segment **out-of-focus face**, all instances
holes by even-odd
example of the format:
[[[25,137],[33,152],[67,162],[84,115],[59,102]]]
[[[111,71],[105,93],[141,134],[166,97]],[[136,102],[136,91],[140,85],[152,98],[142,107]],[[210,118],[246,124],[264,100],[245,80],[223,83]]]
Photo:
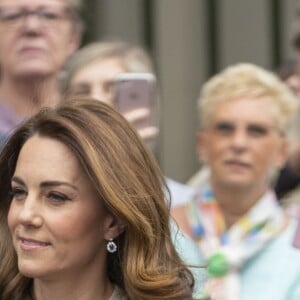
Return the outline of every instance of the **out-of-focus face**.
[[[46,76],[57,73],[61,69],[67,58],[71,54],[76,50],[79,40],[79,33],[74,31],[70,9],[68,0],[0,0],[0,58],[1,72],[2,76],[26,77],[31,76]]]
[[[58,278],[81,274],[94,270],[104,271],[106,267],[105,262],[106,234],[110,234],[108,227],[111,221],[111,216],[104,208],[100,200],[96,198],[94,190],[82,170],[75,156],[65,145],[54,139],[37,136],[33,136],[25,144],[20,153],[12,180],[12,199],[8,216],[8,221],[18,259],[19,271],[26,276],[37,278]]]
[[[119,59],[113,58],[109,58],[107,59],[101,60],[93,62],[85,66],[76,73],[71,80],[69,90],[70,95],[87,95],[111,105],[113,104],[113,81],[119,73],[126,72]]]
[[[242,188],[261,187],[269,184],[270,174],[276,168],[281,167],[285,160],[286,148],[284,140],[275,126],[274,118],[270,108],[272,104],[269,99],[250,99],[244,98],[221,103],[212,114],[210,123],[199,136],[198,150],[203,159],[207,162],[211,169],[212,179],[215,184],[222,186]]]
[[[68,93],[71,95],[87,95],[113,106],[114,106],[114,100],[115,92],[114,80],[118,74],[123,73],[127,71],[123,65],[120,59],[112,57],[93,62],[81,68],[71,79],[68,89]],[[137,108],[127,112],[122,112],[124,117],[136,128],[139,134],[151,150],[155,148],[157,134],[159,133],[156,124],[147,125],[153,122],[152,119],[148,122],[148,118],[153,118],[152,113],[149,108],[138,108]],[[147,124],[146,126],[142,125],[143,123]]]

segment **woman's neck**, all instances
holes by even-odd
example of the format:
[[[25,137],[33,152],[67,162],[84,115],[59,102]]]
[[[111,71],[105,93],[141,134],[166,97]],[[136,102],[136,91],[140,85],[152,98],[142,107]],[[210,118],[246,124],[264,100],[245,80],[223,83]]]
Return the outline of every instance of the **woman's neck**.
[[[0,90],[0,101],[7,106],[18,115],[22,117],[29,117],[37,112],[44,107],[52,107],[58,104],[60,100],[59,84],[57,78],[32,78],[26,79],[22,78],[18,79],[14,79],[6,77],[1,79]]]
[[[77,275],[71,277],[68,276],[68,280],[65,276],[62,278],[55,277],[57,278],[50,280],[38,279],[34,279],[34,283],[33,286],[35,298],[37,300],[51,300],[55,299],[74,300],[109,300],[113,292],[113,286],[108,279],[103,280],[102,277],[95,278],[91,278],[88,276],[83,276],[83,274]]]
[[[236,188],[220,186],[220,185],[212,183],[212,187],[214,192],[215,197],[219,205],[225,220],[226,226],[228,228],[232,226],[235,223],[253,207],[259,200],[263,196],[267,189],[265,184],[260,187],[256,185],[252,187],[246,188]]]

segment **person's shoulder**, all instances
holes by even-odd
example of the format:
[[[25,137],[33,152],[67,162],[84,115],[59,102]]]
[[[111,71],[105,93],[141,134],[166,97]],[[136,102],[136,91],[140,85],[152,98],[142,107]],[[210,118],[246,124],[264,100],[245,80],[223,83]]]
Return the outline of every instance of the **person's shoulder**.
[[[295,248],[293,245],[293,241],[296,230],[297,223],[295,219],[290,219],[287,227],[271,242],[251,260],[246,269],[251,268],[249,269],[255,268],[261,266],[264,268],[270,267],[271,269],[279,271],[289,270],[290,276],[292,273],[296,273],[300,275],[300,249]]]
[[[246,264],[242,271],[241,276],[243,289],[242,290],[243,295],[242,299],[248,300],[253,299],[257,296],[257,291],[260,291],[261,299],[271,299],[286,300],[284,299],[294,300],[299,299],[300,291],[298,287],[300,287],[300,250],[293,247],[293,238],[295,233],[296,225],[295,220],[291,220],[285,230],[256,255]],[[268,284],[262,279],[263,278],[268,278]]]
[[[184,204],[192,198],[195,192],[195,189],[182,183],[181,183],[169,178],[166,178],[166,183],[170,192],[171,200],[172,207],[182,205]]]
[[[300,266],[300,249],[295,248],[293,245],[293,241],[297,226],[297,220],[294,218],[289,218],[289,222],[285,229],[282,232],[282,233],[275,238],[273,242],[270,243],[269,247],[266,247],[266,252],[274,253],[278,251],[279,252],[283,255],[284,253],[288,256],[284,258],[288,261],[292,261],[292,260],[297,257],[298,258],[297,262],[293,262]]]
[[[23,117],[19,115],[14,111],[6,105],[0,100],[0,129],[1,137],[5,137],[9,135],[23,120],[24,122],[24,117]]]
[[[184,260],[190,264],[198,265],[202,265],[204,262],[202,257],[201,257],[199,249],[197,245],[189,236],[182,232],[178,225],[173,221],[170,222],[171,232],[173,243],[177,251]]]
[[[194,277],[195,281],[194,291],[193,293],[196,298],[194,299],[199,299],[198,294],[201,294],[202,288],[207,278],[206,270],[205,267],[206,263],[199,250],[198,246],[190,237],[183,233],[175,222],[171,221],[171,228],[172,240],[177,252],[185,264],[188,265]]]

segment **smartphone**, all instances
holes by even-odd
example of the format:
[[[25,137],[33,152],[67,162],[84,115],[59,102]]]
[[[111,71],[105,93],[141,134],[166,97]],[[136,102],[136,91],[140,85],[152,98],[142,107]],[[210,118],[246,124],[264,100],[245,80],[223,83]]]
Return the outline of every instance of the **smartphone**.
[[[148,127],[157,126],[157,89],[155,76],[151,73],[120,73],[115,79],[114,91],[115,93],[114,106],[121,114],[125,115],[137,109],[143,108],[148,110],[148,113],[146,117],[138,119],[132,122],[134,126],[137,130]]]
[[[297,226],[294,236],[293,241],[293,246],[298,249],[300,249],[300,221],[299,219]]]

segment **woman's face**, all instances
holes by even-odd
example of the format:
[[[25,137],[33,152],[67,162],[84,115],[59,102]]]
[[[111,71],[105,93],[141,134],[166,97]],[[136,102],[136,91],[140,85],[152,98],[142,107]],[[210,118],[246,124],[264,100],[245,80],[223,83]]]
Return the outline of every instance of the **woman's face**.
[[[87,95],[104,102],[110,105],[113,105],[113,86],[114,80],[119,73],[126,72],[120,61],[116,58],[107,58],[109,59],[100,60],[89,64],[85,66],[76,73],[71,80],[69,90],[70,95]]]
[[[274,118],[270,108],[273,104],[267,99],[251,99],[244,98],[220,103],[212,114],[210,123],[206,129],[199,136],[198,151],[211,168],[212,178],[215,183],[224,186],[237,187],[241,188],[260,186],[268,184],[270,173],[283,164],[285,160],[286,146],[284,141],[275,125]]]
[[[32,137],[25,143],[19,155],[14,175],[11,181],[12,189],[12,199],[8,216],[8,224],[12,235],[14,247],[17,253],[19,270],[24,276],[39,278],[57,278],[60,274],[65,277],[83,273],[95,269],[105,271],[105,256],[106,240],[115,236],[109,236],[112,217],[104,208],[82,170],[74,154],[63,144],[57,140],[36,135]]]
[[[47,76],[55,74],[61,69],[66,60],[77,48],[81,35],[73,30],[73,24],[68,9],[68,1],[64,0],[0,0],[0,7],[1,11],[0,22],[0,31],[1,35],[0,46],[0,54],[1,74],[4,76],[25,77],[32,76]]]

